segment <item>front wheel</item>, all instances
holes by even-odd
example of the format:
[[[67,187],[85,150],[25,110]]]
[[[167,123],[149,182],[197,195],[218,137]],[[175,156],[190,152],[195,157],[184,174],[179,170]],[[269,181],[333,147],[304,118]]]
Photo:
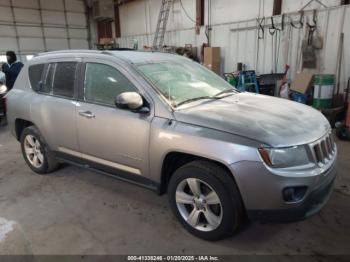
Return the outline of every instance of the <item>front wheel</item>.
[[[336,129],[336,133],[337,137],[341,140],[350,140],[350,133],[346,126],[341,126]]]
[[[240,195],[236,185],[228,172],[219,166],[209,162],[201,161],[195,161],[184,166],[175,171],[171,178],[168,188],[168,195],[171,207],[177,218],[188,231],[197,237],[208,240],[218,240],[232,235],[237,231],[241,223],[243,215],[243,207]]]

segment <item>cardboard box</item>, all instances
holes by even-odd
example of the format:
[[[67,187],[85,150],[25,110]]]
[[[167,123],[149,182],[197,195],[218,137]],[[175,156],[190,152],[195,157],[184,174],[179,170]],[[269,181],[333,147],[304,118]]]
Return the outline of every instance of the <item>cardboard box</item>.
[[[217,63],[221,61],[221,56],[220,47],[205,47],[204,50],[204,63],[206,64],[210,64]]]
[[[203,64],[208,68],[218,74],[220,74],[221,64],[221,52],[220,47],[205,47],[204,50],[204,59]]]
[[[209,65],[205,65],[208,69],[214,72],[215,72],[215,73],[220,75],[221,71],[221,65],[219,64],[207,64]]]
[[[305,94],[309,91],[313,84],[313,79],[314,75],[310,73],[300,72],[302,73],[297,73],[294,80],[291,85],[291,90],[294,91],[304,94]]]

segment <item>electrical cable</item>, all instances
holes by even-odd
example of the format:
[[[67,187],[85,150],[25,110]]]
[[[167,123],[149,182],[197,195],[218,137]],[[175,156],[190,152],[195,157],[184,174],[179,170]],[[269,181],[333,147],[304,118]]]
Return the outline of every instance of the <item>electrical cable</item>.
[[[322,2],[319,0],[310,0],[305,6],[301,8],[301,11],[305,9],[307,8],[305,7],[307,7],[314,2],[316,2],[321,5],[325,8],[328,8],[328,6],[327,6]]]
[[[313,24],[310,24],[308,20],[307,23],[307,25],[309,29],[310,33],[309,32],[308,43],[310,45],[312,44],[312,40],[313,34],[317,29],[317,10],[314,10],[313,13]]]
[[[281,40],[281,32],[284,31],[285,23],[285,14],[282,14],[281,19],[281,27],[279,28],[275,26],[275,22],[273,17],[271,17],[271,27],[269,28],[269,32],[271,36],[272,40],[272,71],[274,71],[274,73],[278,73],[277,72],[278,67],[280,50]]]
[[[196,20],[195,20],[191,18],[186,10],[183,5],[182,0],[180,0],[180,4],[185,14],[188,18],[190,20],[196,24],[197,23]]]
[[[210,40],[211,40],[210,38],[211,22],[211,0],[208,0],[208,13],[207,18],[208,16],[207,25],[205,31],[205,32],[207,39],[207,43],[209,47],[211,45]]]
[[[292,26],[293,27],[297,29],[302,29],[304,25],[304,11],[300,11],[300,17],[298,22],[296,23],[294,23],[292,17],[290,23]]]
[[[263,24],[265,20],[265,17],[264,17],[261,19],[257,18],[258,28],[258,39],[264,39],[265,32]]]
[[[277,46],[276,51],[277,52],[276,55],[275,72],[277,73],[278,69],[277,71],[278,67],[279,61],[280,52],[281,40],[281,31],[279,31],[278,34],[278,45],[276,42]],[[276,41],[277,43],[277,34],[276,36]]]
[[[274,60],[275,62],[274,55],[274,36],[272,33],[271,38],[271,71],[273,74],[274,70]]]

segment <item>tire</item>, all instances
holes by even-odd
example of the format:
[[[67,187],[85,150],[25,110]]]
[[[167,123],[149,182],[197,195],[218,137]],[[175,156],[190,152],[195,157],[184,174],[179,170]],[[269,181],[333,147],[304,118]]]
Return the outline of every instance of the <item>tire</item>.
[[[350,140],[350,137],[349,132],[345,126],[340,126],[342,127],[338,127],[336,130],[336,133],[337,137],[341,140]]]
[[[20,139],[22,154],[28,166],[36,173],[41,175],[45,175],[50,173],[57,169],[59,165],[39,131],[35,126],[31,126],[24,129],[21,135]],[[39,159],[36,165],[34,160],[35,156]],[[33,143],[35,146],[35,152],[32,152],[33,148]],[[27,154],[27,152],[31,152],[33,154]],[[42,157],[38,157],[41,152]],[[28,142],[32,139],[31,143]]]
[[[243,205],[239,191],[230,173],[223,168],[213,163],[204,161],[194,161],[183,166],[176,170],[169,181],[168,188],[168,197],[172,211],[187,231],[199,238],[212,241],[222,239],[233,235],[239,228],[242,223],[244,215],[244,210]],[[198,194],[193,194],[193,191],[198,191],[198,186],[196,190],[190,190],[199,184],[199,191],[201,196],[198,199]],[[215,204],[219,201],[219,204]]]

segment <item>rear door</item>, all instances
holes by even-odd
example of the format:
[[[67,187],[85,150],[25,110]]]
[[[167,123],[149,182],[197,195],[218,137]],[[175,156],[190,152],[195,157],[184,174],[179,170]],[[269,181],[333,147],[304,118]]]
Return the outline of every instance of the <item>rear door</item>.
[[[76,125],[76,112],[77,90],[77,78],[80,68],[80,62],[76,60],[68,61],[62,62],[57,62],[53,61],[47,64],[42,81],[36,88],[36,90],[39,94],[32,103],[33,113],[38,116],[34,118],[39,120],[38,126],[52,150],[68,154],[79,150],[78,143]]]

